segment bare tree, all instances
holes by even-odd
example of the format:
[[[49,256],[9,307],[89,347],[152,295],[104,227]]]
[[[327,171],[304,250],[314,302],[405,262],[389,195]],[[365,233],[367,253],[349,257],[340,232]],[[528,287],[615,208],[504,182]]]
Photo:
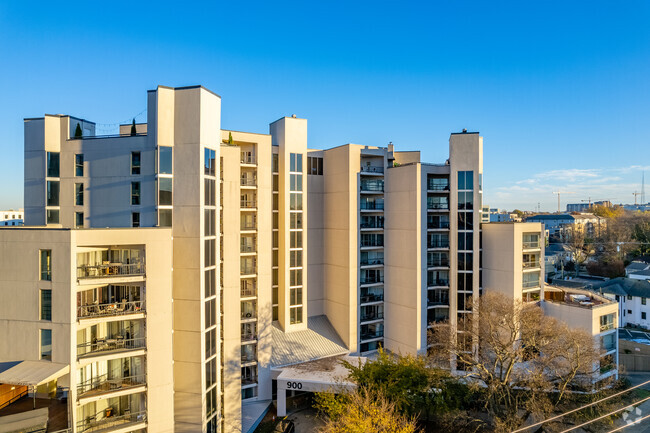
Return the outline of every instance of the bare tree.
[[[430,334],[431,345],[430,356],[434,365],[448,364],[450,359],[455,360],[457,366],[464,370],[464,377],[476,387],[483,390],[485,397],[484,406],[499,429],[507,429],[517,425],[530,414],[544,415],[550,412],[563,400],[569,387],[591,386],[591,380],[598,369],[599,351],[592,336],[584,331],[570,328],[565,324],[545,315],[539,305],[513,300],[503,295],[487,292],[478,302],[478,311],[460,333],[454,325],[435,326]]]
[[[588,239],[585,232],[586,228],[577,226],[573,224],[565,229],[567,238],[566,246],[571,254],[576,267],[575,272],[577,277],[582,265],[586,262],[588,258],[594,254],[594,245],[591,239]]]

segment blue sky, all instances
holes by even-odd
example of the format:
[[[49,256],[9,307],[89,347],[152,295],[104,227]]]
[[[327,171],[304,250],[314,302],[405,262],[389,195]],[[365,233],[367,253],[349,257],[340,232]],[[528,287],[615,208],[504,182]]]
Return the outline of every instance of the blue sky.
[[[424,2],[157,2],[155,7],[139,2],[0,2],[0,174],[0,208],[22,206],[23,158],[23,118],[63,112],[96,121],[99,128],[132,118],[146,108],[146,91],[159,84],[173,86],[201,84],[221,95],[223,128],[268,133],[268,123],[290,113],[308,118],[310,147],[323,148],[350,142],[381,146],[391,141],[401,150],[420,149],[424,161],[441,162],[448,156],[448,133],[466,128],[484,135],[485,203],[495,207],[555,210],[558,202],[552,192],[558,188],[577,193],[563,197],[563,203],[590,198],[633,203],[633,192],[640,189],[641,172],[646,169],[650,191],[650,1],[463,1]]]

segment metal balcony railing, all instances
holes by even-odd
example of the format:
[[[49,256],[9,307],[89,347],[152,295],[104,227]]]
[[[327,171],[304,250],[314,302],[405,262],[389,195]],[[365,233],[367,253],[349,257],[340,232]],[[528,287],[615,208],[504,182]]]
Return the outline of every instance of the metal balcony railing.
[[[241,154],[240,161],[240,163],[245,164],[256,164],[256,159],[254,155],[246,154]]]
[[[360,244],[361,247],[383,247],[384,245],[383,239],[380,240],[376,239],[365,239],[365,241],[362,237]]]
[[[254,200],[241,200],[240,203],[240,207],[243,208],[256,208],[256,201]]]
[[[254,377],[245,377],[247,378],[242,377],[241,382],[241,383],[243,386],[256,384],[258,381],[257,376],[252,376]]]
[[[240,269],[240,274],[243,275],[251,275],[256,273],[256,266],[242,266]]]
[[[376,312],[374,313],[362,313],[361,316],[361,321],[365,321],[380,320],[384,318],[384,316],[383,312]]]
[[[447,279],[428,279],[427,281],[427,285],[431,287],[434,286],[440,286],[445,287],[449,286],[449,280]]]
[[[243,333],[245,334],[241,334],[241,341],[252,341],[257,339],[257,334],[255,333]]]
[[[145,265],[142,261],[141,263],[126,264],[120,263],[111,263],[92,265],[82,265],[77,267],[77,278],[98,278],[116,276],[137,276],[145,274]]]
[[[78,384],[77,387],[77,392],[79,396],[83,396],[83,394],[93,391],[100,392],[107,392],[121,390],[143,385],[147,382],[144,374],[125,377],[113,378],[108,378],[108,374],[105,374],[100,376],[94,377]]]
[[[370,259],[360,260],[360,266],[380,265],[384,265],[384,258],[382,257],[380,258],[376,258]]]
[[[384,295],[382,294],[369,294],[364,296],[364,295],[360,296],[360,302],[361,304],[374,302],[383,301],[384,299]]]
[[[257,312],[255,311],[245,311],[241,312],[241,318],[242,320],[253,319],[257,318]]]
[[[430,222],[427,224],[427,228],[432,229],[449,229],[450,225],[448,221],[444,221],[440,222]]]
[[[241,356],[241,362],[244,363],[251,362],[255,362],[257,361],[256,357],[256,353],[243,353]]]
[[[384,335],[383,329],[382,331],[378,331],[370,333],[362,333],[361,336],[361,340],[368,340],[378,338],[382,338]]]
[[[427,248],[449,248],[449,241],[447,240],[445,241],[429,241],[427,244]]]
[[[384,173],[384,167],[380,166],[361,166],[360,172],[365,173],[375,173],[379,174]]]
[[[256,287],[252,286],[254,287],[241,287],[241,290],[240,295],[242,298],[249,297],[253,297],[257,296],[257,294]]]
[[[360,201],[360,209],[363,210],[383,210],[384,208],[384,202],[382,202]]]
[[[384,184],[383,180],[378,182],[362,182],[360,186],[360,190],[363,192],[383,192],[384,190]]]
[[[540,245],[539,240],[537,241],[524,241],[522,246],[524,250],[525,249],[535,249],[540,248]]]
[[[243,186],[256,186],[257,182],[256,183],[256,178],[248,177],[243,177],[241,178],[240,179],[240,185]]]
[[[240,244],[240,252],[243,253],[252,253],[256,252],[256,246],[254,243],[253,245],[247,244]]]
[[[144,301],[133,301],[129,302],[123,301],[118,303],[92,304],[88,305],[78,306],[77,311],[77,315],[78,319],[83,318],[114,316],[137,313],[145,311],[144,305]]]
[[[146,345],[146,340],[144,337],[127,339],[120,335],[116,336],[98,339],[94,342],[82,343],[77,345],[77,355],[80,356],[89,354],[105,352],[115,350],[144,348]]]
[[[436,210],[449,210],[449,204],[447,203],[432,202],[428,202],[427,205],[427,209]]]
[[[539,280],[535,280],[533,281],[525,281],[521,284],[524,289],[529,288],[533,288],[541,286]]]
[[[442,260],[428,260],[427,262],[427,266],[430,267],[449,267],[449,261],[446,259]]]
[[[256,222],[254,221],[244,221],[242,220],[240,224],[240,230],[256,230]]]
[[[427,182],[427,190],[432,191],[449,191],[450,187],[449,183],[444,184],[440,184],[431,182]]]
[[[438,306],[442,305],[447,306],[449,305],[449,299],[448,295],[444,295],[446,296],[436,296],[428,297],[427,301],[427,305],[430,306]]]
[[[90,432],[117,427],[126,427],[130,424],[134,424],[146,422],[147,418],[146,410],[132,413],[127,413],[126,409],[122,414],[114,414],[112,408],[107,408],[107,409],[81,420],[76,423],[76,431],[80,433],[85,432]]]
[[[360,280],[360,284],[370,284],[383,283],[384,281],[383,275],[379,277],[361,277]]]
[[[364,229],[365,228],[372,228],[383,229],[384,225],[383,221],[379,222],[380,221],[367,221],[369,222],[364,222],[360,223],[360,228]]]
[[[609,323],[601,324],[600,327],[600,332],[603,332],[609,330],[614,329],[614,322],[607,322]]]
[[[540,260],[538,259],[536,260],[528,261],[524,261],[522,264],[523,268],[526,269],[538,268],[542,265],[540,265]]]

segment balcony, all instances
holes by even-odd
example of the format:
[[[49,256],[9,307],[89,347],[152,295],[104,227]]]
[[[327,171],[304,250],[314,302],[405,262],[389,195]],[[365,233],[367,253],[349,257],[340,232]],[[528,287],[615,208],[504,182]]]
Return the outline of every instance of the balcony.
[[[361,333],[361,339],[362,341],[375,339],[378,338],[383,338],[384,334],[383,330],[378,330],[374,332]]]
[[[253,332],[247,332],[241,334],[241,341],[244,342],[249,342],[257,340],[257,334]]]
[[[240,294],[241,298],[254,297],[258,296],[257,295],[256,285],[254,284],[244,284],[245,281],[242,281]]]
[[[529,269],[534,269],[539,268],[541,267],[539,259],[534,260],[522,261],[522,266],[524,270]]]
[[[383,180],[370,180],[366,181],[362,181],[360,185],[360,191],[362,192],[375,193],[379,193],[384,192],[384,184]]]
[[[540,247],[539,239],[535,241],[524,241],[522,244],[522,248],[525,249],[539,249]]]
[[[241,220],[240,226],[240,230],[243,231],[252,231],[256,230],[256,221],[253,221]]]
[[[427,266],[430,267],[449,267],[449,260],[447,259],[431,259],[427,261]]]
[[[428,279],[427,282],[427,286],[430,287],[437,287],[435,286],[448,287],[449,285],[449,280],[447,279]]]
[[[362,175],[363,174],[378,175],[382,175],[384,172],[384,167],[382,166],[361,166],[360,170]]]
[[[440,306],[449,306],[449,297],[448,290],[436,290],[430,291],[427,295],[427,307]]]
[[[96,432],[127,428],[132,424],[135,431],[146,426],[147,416],[146,410],[132,413],[128,410],[124,410],[120,413],[115,414],[111,407],[94,415],[81,420],[76,423],[76,432],[80,433],[85,432]]]
[[[113,351],[122,350],[129,350],[142,349],[146,347],[146,340],[144,337],[134,338],[125,338],[121,335],[120,335],[97,339],[93,342],[82,343],[77,345],[77,356],[80,357],[91,355],[101,354]]]
[[[427,209],[429,210],[433,210],[448,211],[449,209],[449,205],[448,203],[434,202],[428,202],[427,205]]]
[[[383,220],[381,221],[373,221],[361,222],[360,225],[360,229],[382,229],[384,228],[384,224]]]
[[[247,187],[255,187],[257,186],[257,182],[255,177],[241,177],[240,180],[240,186]]]
[[[383,265],[384,263],[384,258],[382,257],[376,257],[378,258],[373,258],[361,259],[360,262],[360,266],[366,266]]]
[[[242,386],[246,386],[253,385],[257,384],[258,381],[257,376],[252,376],[248,377],[243,377],[241,378],[241,382]]]
[[[449,247],[449,240],[433,240],[435,241],[431,241],[427,242],[427,248],[432,249],[439,248],[448,249]]]
[[[369,312],[364,313],[362,310],[361,317],[361,321],[364,322],[378,320],[382,320],[384,317],[383,311]]]
[[[540,283],[539,280],[536,280],[532,281],[524,281],[522,284],[523,289],[527,289],[540,287]]]
[[[129,302],[123,301],[119,303],[94,304],[78,306],[77,311],[77,315],[78,319],[119,316],[123,315],[140,313],[145,311],[144,305],[144,301],[135,301]]]
[[[256,251],[256,246],[253,242],[253,244],[240,244],[240,253],[246,254],[247,253],[255,253]]]
[[[445,179],[446,182],[432,182],[430,179],[427,183],[427,190],[430,191],[448,191],[450,190],[450,186],[447,180]]]
[[[372,202],[374,201],[361,201],[360,204],[360,209],[363,210],[384,210],[384,202],[382,201]]]
[[[383,293],[379,294],[369,294],[360,296],[360,303],[363,304],[377,302],[383,301],[384,297]]]
[[[146,384],[146,380],[145,375],[139,375],[126,377],[112,378],[108,378],[107,374],[89,379],[77,385],[77,393],[79,397],[88,397],[106,393],[119,391],[131,388],[142,386]]]
[[[256,352],[255,351],[251,351],[249,352],[242,352],[241,355],[241,363],[246,363],[257,362],[256,356]],[[250,345],[246,346],[242,346],[242,348],[246,347],[250,347]]]
[[[240,201],[240,208],[245,209],[255,209],[256,207],[256,200],[249,200],[245,199]]]
[[[240,159],[240,163],[243,164],[250,165],[254,165],[256,164],[256,160],[255,155],[248,153],[242,153]]]
[[[449,229],[450,225],[449,221],[435,221],[431,222],[427,222],[427,228],[430,229]]]
[[[106,262],[102,264],[88,265],[82,265],[77,267],[77,278],[100,278],[120,276],[140,276],[145,275],[145,266],[144,262],[133,263],[129,264],[119,263],[108,263]]]
[[[383,283],[384,281],[383,275],[379,276],[372,276],[360,277],[360,284],[362,285]]]

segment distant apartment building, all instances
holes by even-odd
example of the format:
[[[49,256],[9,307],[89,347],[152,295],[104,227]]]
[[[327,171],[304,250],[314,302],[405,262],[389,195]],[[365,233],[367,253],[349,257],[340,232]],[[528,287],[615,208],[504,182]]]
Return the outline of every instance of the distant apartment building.
[[[7,226],[23,226],[23,217],[24,213],[22,208],[17,210],[0,211],[0,227]]]
[[[607,207],[612,207],[612,202],[605,200],[607,201],[598,201],[591,203],[590,202],[586,203],[572,203],[566,205],[566,213],[579,212],[589,212],[591,208],[596,206]]]
[[[0,362],[34,362],[62,367],[41,380],[69,391],[69,416],[72,432],[101,429],[119,419],[122,431],[251,432],[272,400],[277,402],[279,416],[287,410],[286,401],[297,391],[321,390],[324,383],[297,368],[321,360],[344,355],[365,356],[383,347],[394,352],[424,354],[428,349],[427,331],[438,323],[451,322],[461,334],[483,290],[508,288],[508,295],[532,301],[543,299],[541,224],[482,224],[483,139],[475,132],[451,133],[448,160],[439,164],[420,162],[420,153],[379,146],[348,144],[322,150],[308,147],[306,118],[284,117],[270,124],[268,135],[221,129],[221,97],[200,86],[173,88],[160,86],[147,94],[147,124],[122,125],[117,136],[97,136],[93,122],[61,114],[25,119],[25,225],[34,227],[0,230],[0,241],[29,240],[16,255],[9,242],[1,242],[0,254],[24,258],[29,283],[19,290],[1,276],[0,287],[18,291],[21,299],[0,308],[0,333],[34,342],[28,351],[15,351],[9,345],[0,349]],[[55,283],[62,285],[49,301],[41,292]],[[16,310],[30,309],[29,327],[21,322]],[[42,318],[38,305],[49,305],[52,322]],[[37,278],[44,268],[52,271],[52,284]],[[60,344],[64,353],[48,354],[48,347]]]
[[[527,222],[543,222],[550,236],[558,236],[563,239],[568,235],[568,230],[574,228],[582,232],[587,236],[596,236],[606,225],[606,219],[589,213],[584,213],[580,214],[539,214],[526,217]]]
[[[648,302],[650,299],[650,281],[643,279],[639,279],[619,277],[595,285],[594,289],[609,299],[617,301],[619,306],[619,326],[624,327],[629,326],[650,329],[650,305]]]

